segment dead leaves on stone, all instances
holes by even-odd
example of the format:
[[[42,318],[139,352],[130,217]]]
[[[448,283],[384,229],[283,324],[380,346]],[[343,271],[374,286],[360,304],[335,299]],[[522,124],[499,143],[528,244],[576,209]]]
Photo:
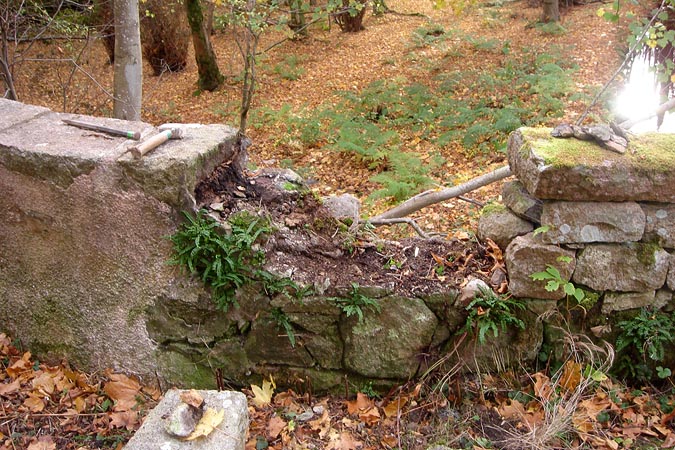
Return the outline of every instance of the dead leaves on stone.
[[[4,362],[0,369],[0,400],[4,419],[0,424],[0,450],[23,448],[32,450],[88,448],[87,443],[112,449],[128,439],[129,433],[137,429],[145,412],[154,405],[159,396],[158,391],[142,387],[138,381],[125,375],[108,372],[101,374],[88,375],[71,369],[68,365],[50,366],[35,360],[30,352],[20,352],[5,334],[0,334],[0,353]]]

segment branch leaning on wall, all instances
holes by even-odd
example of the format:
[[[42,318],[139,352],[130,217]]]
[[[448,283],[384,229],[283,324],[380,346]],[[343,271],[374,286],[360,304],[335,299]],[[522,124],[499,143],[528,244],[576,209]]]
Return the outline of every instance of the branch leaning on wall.
[[[491,172],[477,177],[459,185],[439,190],[432,190],[421,193],[405,201],[399,205],[367,220],[371,225],[388,225],[392,223],[392,219],[400,219],[417,211],[428,206],[457,197],[505,178],[513,174],[509,166],[505,166]]]

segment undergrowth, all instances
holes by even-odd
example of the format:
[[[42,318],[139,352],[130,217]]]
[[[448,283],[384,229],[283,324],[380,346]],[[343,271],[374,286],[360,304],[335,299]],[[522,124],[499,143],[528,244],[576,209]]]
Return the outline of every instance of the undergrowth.
[[[272,231],[268,220],[245,211],[234,214],[229,218],[226,224],[221,224],[209,216],[204,210],[200,210],[196,216],[184,212],[185,221],[174,234],[168,237],[173,245],[173,256],[169,263],[183,267],[188,273],[197,275],[211,292],[213,300],[219,309],[227,311],[231,305],[236,305],[236,290],[247,283],[260,283],[263,291],[269,296],[280,293],[297,298],[306,294],[306,289],[301,288],[289,278],[281,278],[262,269],[265,257],[260,245],[265,236]]]
[[[351,154],[373,174],[370,180],[381,186],[371,197],[401,200],[433,186],[445,177],[442,150],[459,146],[468,158],[480,155],[490,157],[504,150],[508,134],[521,126],[536,126],[562,115],[565,102],[573,90],[572,75],[575,67],[565,61],[561,52],[552,47],[547,54],[526,48],[518,58],[510,56],[510,44],[469,36],[434,24],[415,30],[411,39],[413,52],[421,47],[442,46],[447,58],[432,63],[431,70],[439,74],[426,85],[403,77],[375,81],[359,91],[338,92],[339,102],[314,109],[294,110],[287,105],[277,110],[261,108],[254,119],[254,126],[276,126],[282,133],[281,143],[291,146],[299,144],[306,148],[323,148]],[[492,61],[496,57],[500,62],[494,67],[485,66],[481,71],[456,69],[456,60],[469,55],[475,59],[488,52]]]

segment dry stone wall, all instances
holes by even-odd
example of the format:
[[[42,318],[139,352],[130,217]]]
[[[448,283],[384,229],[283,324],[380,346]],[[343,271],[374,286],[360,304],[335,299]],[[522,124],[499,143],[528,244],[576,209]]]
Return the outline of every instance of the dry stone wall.
[[[490,238],[504,249],[509,280],[509,290],[514,296],[548,302],[544,310],[556,308],[557,301],[567,297],[562,287],[554,292],[546,290],[544,281],[533,280],[531,275],[552,266],[558,270],[563,280],[585,290],[595,302],[585,305],[584,319],[591,325],[610,323],[614,316],[644,307],[669,311],[674,310],[673,293],[675,285],[675,139],[672,135],[648,134],[634,137],[625,155],[610,152],[591,142],[573,139],[558,139],[551,137],[549,129],[533,129],[523,128],[513,133],[509,141],[508,154],[509,164],[518,180],[506,183],[503,190],[503,205],[494,205],[485,209],[480,221],[479,234],[482,239]],[[503,223],[517,223],[522,220],[528,224],[504,228]]]

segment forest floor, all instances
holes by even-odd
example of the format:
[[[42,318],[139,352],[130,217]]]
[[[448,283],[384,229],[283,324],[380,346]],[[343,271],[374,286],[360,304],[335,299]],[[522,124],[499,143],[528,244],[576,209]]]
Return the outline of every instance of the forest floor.
[[[435,10],[433,1],[391,0],[386,3],[395,13],[365,17],[365,30],[355,34],[341,33],[337,26],[312,28],[304,41],[286,40],[260,56],[258,86],[248,133],[254,144],[249,148],[251,163],[257,167],[283,166],[293,168],[310,182],[312,189],[321,195],[351,193],[364,201],[364,215],[375,214],[391,206],[391,199],[370,197],[382,184],[372,177],[389,169],[386,164],[347,151],[337,152],[324,138],[308,143],[297,137],[291,122],[301,116],[341,107],[347,91],[358,97],[377,81],[438,87],[444,79],[474,75],[452,89],[459,102],[498,103],[513,97],[504,84],[479,86],[480,77],[517,61],[528,61],[529,56],[555,53],[574,69],[561,114],[543,114],[537,124],[549,125],[576,120],[621,62],[620,55],[625,49],[627,20],[611,23],[597,17],[598,3],[563,8],[562,30],[536,26],[542,8],[523,1],[479,3],[466,1]],[[496,375],[472,374],[462,377],[443,377],[443,373],[405,385],[381,397],[363,385],[359,392],[317,398],[289,391],[277,392],[267,386],[268,399],[249,393],[251,425],[247,449],[424,449],[435,443],[453,448],[666,448],[675,445],[672,419],[675,403],[670,391],[651,387],[634,390],[608,380],[600,370],[584,382],[577,376],[582,366],[565,365],[556,378],[546,370],[532,374],[508,371]],[[132,378],[110,372],[84,375],[65,364],[50,366],[38,361],[7,336],[0,335],[0,449],[66,449],[120,448],[161,394]],[[144,77],[143,120],[156,125],[166,122],[237,123],[240,89],[241,59],[227,28],[213,35],[213,43],[226,83],[216,91],[195,94],[197,73],[193,58],[184,71],[153,77],[148,67]],[[62,111],[103,116],[111,115],[111,101],[101,88],[112,85],[112,70],[100,44],[79,48],[78,65],[84,70],[71,75],[72,65],[50,60],[69,49],[39,42],[33,49],[40,61],[24,63],[16,81],[20,100]],[[420,128],[400,126],[395,128],[399,141],[393,151],[414,152],[422,162],[440,161],[428,174],[437,186],[456,184],[506,164],[504,149],[487,138],[471,149],[459,138],[440,145]],[[475,204],[454,198],[413,215],[423,228],[449,234],[474,232],[479,209]],[[469,194],[473,200],[483,203],[500,198],[499,182]],[[259,49],[266,49],[283,39],[283,33],[272,31],[263,36]],[[409,234],[408,228],[380,229],[388,237]],[[606,117],[604,100],[593,109],[593,117]],[[536,99],[538,92],[528,91],[523,94]]]

